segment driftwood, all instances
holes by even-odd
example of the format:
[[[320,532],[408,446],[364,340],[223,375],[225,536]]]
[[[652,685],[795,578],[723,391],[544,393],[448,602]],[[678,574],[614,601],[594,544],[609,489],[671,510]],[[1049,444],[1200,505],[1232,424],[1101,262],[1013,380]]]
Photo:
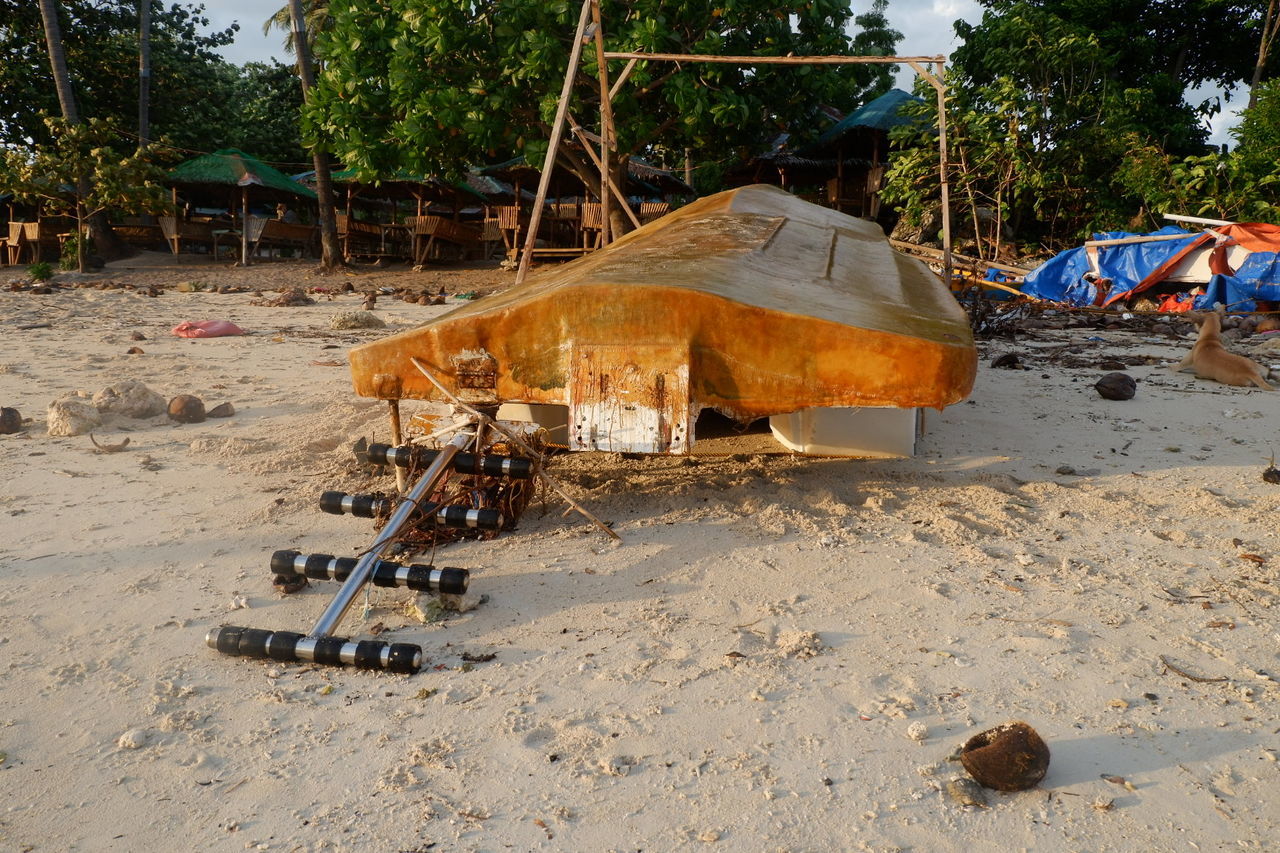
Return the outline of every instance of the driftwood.
[[[1030,271],[1026,269],[996,262],[952,253],[953,260],[969,265],[980,265],[1017,275],[1025,275]],[[945,253],[941,250],[904,241],[890,239],[890,243],[893,248],[908,252],[916,253],[940,260],[944,258]]]

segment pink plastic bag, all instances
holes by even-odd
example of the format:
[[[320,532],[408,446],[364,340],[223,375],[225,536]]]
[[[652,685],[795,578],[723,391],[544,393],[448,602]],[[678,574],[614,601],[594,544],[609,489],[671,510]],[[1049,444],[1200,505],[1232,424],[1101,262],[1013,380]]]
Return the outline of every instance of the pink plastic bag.
[[[187,338],[205,338],[240,335],[245,334],[244,330],[229,321],[222,320],[198,321],[197,322],[185,321],[172,328],[172,335]]]

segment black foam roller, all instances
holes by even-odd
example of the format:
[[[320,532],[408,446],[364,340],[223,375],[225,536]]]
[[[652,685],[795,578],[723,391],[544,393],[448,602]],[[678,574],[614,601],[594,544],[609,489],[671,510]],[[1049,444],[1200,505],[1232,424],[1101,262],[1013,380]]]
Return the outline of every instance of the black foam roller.
[[[273,632],[261,629],[244,628],[240,635],[237,653],[241,656],[260,658],[267,658],[266,645]]]
[[[342,664],[341,655],[341,650],[347,642],[347,638],[335,637],[322,637],[315,641],[314,661],[320,664],[337,666]]]
[[[221,626],[216,636],[214,646],[219,653],[238,656],[240,637],[245,628],[234,626]]]
[[[374,567],[371,578],[373,585],[380,587],[397,587],[396,573],[399,566],[395,563],[387,561],[378,561]]]
[[[340,491],[326,491],[321,494],[319,505],[322,511],[331,514],[339,515],[344,514],[342,504],[345,493]]]
[[[356,644],[354,665],[359,668],[372,669],[381,669],[381,653],[387,644],[380,641],[361,641]]]
[[[304,573],[309,578],[322,580],[330,578],[328,566],[334,558],[332,555],[324,554],[313,554],[307,556],[304,565]]]
[[[290,575],[295,574],[294,565],[294,561],[297,556],[300,556],[301,552],[294,550],[277,550],[272,554],[271,561],[271,569],[275,574]]]
[[[296,649],[297,642],[304,637],[300,633],[284,631],[276,631],[271,636],[267,654],[272,660],[288,662],[297,660]]]
[[[401,643],[392,643],[389,648],[389,662],[387,667],[388,671],[405,674],[412,674],[418,672],[421,653],[421,648],[417,645]]]

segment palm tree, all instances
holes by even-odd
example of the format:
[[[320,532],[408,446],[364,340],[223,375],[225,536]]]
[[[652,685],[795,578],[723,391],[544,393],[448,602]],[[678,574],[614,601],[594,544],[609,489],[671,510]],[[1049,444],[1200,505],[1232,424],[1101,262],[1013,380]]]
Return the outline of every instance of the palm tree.
[[[320,229],[322,252],[322,266],[325,271],[332,272],[340,261],[340,251],[337,238],[336,215],[328,156],[321,142],[312,149],[316,180],[316,191],[319,199]],[[303,94],[304,107],[315,84],[315,76],[302,0],[289,0],[288,9],[290,13],[294,51]],[[313,8],[319,0],[312,0]]]
[[[55,0],[39,0],[39,4],[52,71],[63,117],[71,125],[79,124],[80,120],[65,55]],[[111,229],[104,216],[100,212],[88,217],[89,238],[93,240],[99,254],[107,258],[123,257],[129,250]],[[78,267],[80,272],[85,272],[87,263],[84,234],[80,233],[77,240]],[[84,177],[79,180],[76,190],[78,200],[89,196],[90,178]],[[79,200],[77,206],[77,221],[82,220]]]
[[[55,0],[39,0],[39,4],[52,71],[63,117],[70,123],[75,124],[79,122],[78,113],[64,51]]]
[[[151,0],[138,0],[139,14],[139,86],[138,127],[139,147],[146,147],[150,142],[149,113],[150,81],[151,70],[150,43],[151,15]]]
[[[303,11],[308,43],[308,47],[313,48],[317,34],[328,26],[328,0],[304,0]],[[278,29],[289,33],[284,42],[285,50],[294,53],[291,11],[290,4],[286,4],[263,23],[263,35],[268,35],[272,29]]]

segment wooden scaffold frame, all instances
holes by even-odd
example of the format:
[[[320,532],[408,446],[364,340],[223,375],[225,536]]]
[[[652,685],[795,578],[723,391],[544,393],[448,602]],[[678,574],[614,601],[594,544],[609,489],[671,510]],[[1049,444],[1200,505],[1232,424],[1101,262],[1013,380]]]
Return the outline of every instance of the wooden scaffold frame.
[[[568,116],[569,102],[590,20],[600,76],[601,110],[600,155],[596,158],[576,121],[573,128],[601,173],[600,190],[602,222],[601,247],[610,243],[610,196],[616,197],[623,210],[630,213],[625,197],[609,175],[610,151],[613,147],[614,126],[611,102],[638,62],[649,61],[752,65],[771,64],[786,65],[907,64],[936,89],[938,105],[939,170],[943,252],[944,282],[950,287],[953,272],[947,153],[946,88],[944,81],[945,56],[935,56],[741,56],[628,52],[609,52],[604,50],[604,27],[598,0],[583,0],[568,66],[517,273],[516,285],[524,281],[531,261],[552,171]],[[609,85],[607,60],[628,60],[613,86]]]

